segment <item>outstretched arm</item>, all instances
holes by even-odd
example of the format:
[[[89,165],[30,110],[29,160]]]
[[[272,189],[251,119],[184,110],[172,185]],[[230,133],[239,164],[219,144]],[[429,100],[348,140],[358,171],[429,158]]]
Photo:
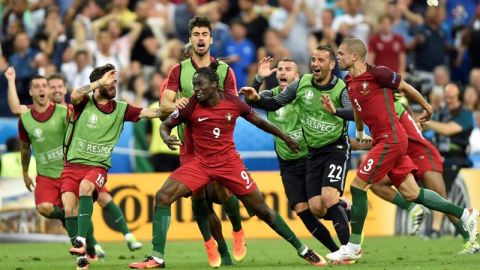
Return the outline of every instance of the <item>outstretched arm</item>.
[[[276,126],[268,121],[261,118],[258,114],[254,112],[252,116],[253,117],[246,118],[246,119],[257,127],[268,133],[272,134],[272,135],[276,136],[284,141],[292,151],[299,152],[299,145],[297,141],[285,133]]]
[[[147,108],[143,108],[140,113],[139,118],[146,118],[150,119],[157,118],[161,118],[165,116],[162,112],[160,108],[154,108],[151,107]]]
[[[264,109],[268,111],[275,111],[296,99],[296,94],[299,84],[299,80],[295,80],[287,86],[288,87],[278,95],[274,97],[270,97],[257,94],[255,89],[251,87],[243,87],[240,89],[240,93],[245,95],[246,99],[254,102],[256,107]],[[258,97],[258,100],[255,99]]]
[[[7,78],[8,84],[8,91],[7,95],[8,99],[8,104],[11,111],[14,115],[18,116],[27,111],[28,109],[27,105],[22,105],[19,100],[17,92],[15,83],[16,75],[15,70],[13,67],[9,67],[5,72],[5,77]]]
[[[71,103],[75,105],[79,104],[83,99],[83,97],[89,93],[90,92],[98,88],[111,85],[112,84],[116,83],[116,70],[111,70],[104,74],[102,78],[87,85],[86,85],[74,90],[71,94]]]
[[[168,116],[166,120],[162,122],[162,123],[160,127],[160,135],[164,143],[172,150],[176,150],[178,145],[182,145],[180,141],[175,135],[171,135],[171,132],[174,127],[178,125],[173,123],[172,118],[171,116]]]

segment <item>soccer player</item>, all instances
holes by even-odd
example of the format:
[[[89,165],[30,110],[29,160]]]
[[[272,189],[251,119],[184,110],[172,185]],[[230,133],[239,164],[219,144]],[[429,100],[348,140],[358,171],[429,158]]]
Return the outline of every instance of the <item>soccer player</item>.
[[[332,74],[335,64],[335,54],[329,46],[320,45],[313,51],[311,59],[311,68],[313,73],[304,75],[290,84],[279,95],[271,96],[256,95],[254,88],[245,87],[240,90],[246,98],[255,102],[256,106],[271,111],[276,111],[286,105],[292,103],[302,122],[303,134],[308,150],[306,169],[306,198],[308,202],[308,207],[315,216],[332,220],[339,239],[342,244],[347,244],[349,237],[349,224],[346,211],[339,200],[344,190],[345,182],[347,161],[350,153],[350,147],[346,131],[346,121],[339,117],[331,115],[326,111],[321,102],[322,96],[328,95],[338,107],[351,108],[344,82]],[[319,222],[314,222],[315,217],[308,215],[304,216],[311,233],[320,233],[320,239],[331,239],[327,230],[322,229],[323,225]],[[332,251],[337,246],[333,243],[325,245]],[[343,114],[342,110],[338,109],[337,114]],[[257,80],[262,80],[261,76],[257,76]]]
[[[276,137],[274,138],[277,157],[279,163],[282,180],[289,203],[290,208],[296,213],[313,236],[331,251],[335,251],[339,248],[332,238],[328,230],[313,214],[309,209],[307,193],[306,181],[308,147],[303,135],[302,125],[300,115],[296,110],[294,104],[288,104],[275,111],[271,111],[267,112],[267,117],[269,121],[291,136],[298,140],[300,147],[300,152],[291,151],[284,142]],[[261,91],[259,95],[266,97],[273,97],[278,95],[287,88],[288,85],[299,78],[297,66],[293,60],[286,58],[279,61],[276,69],[270,69],[272,58],[266,57],[259,62],[258,72],[258,76],[265,78],[269,76],[276,71],[276,78],[279,86],[269,90]],[[260,80],[255,80],[253,86],[257,92],[261,85]],[[260,98],[255,91],[250,98],[257,100]]]
[[[111,157],[114,146],[117,142],[123,128],[124,121],[137,121],[143,118],[151,118],[160,117],[160,110],[153,108],[144,109],[135,107],[120,101],[115,101],[117,80],[115,67],[110,64],[94,68],[90,76],[90,84],[74,90],[71,95],[71,101],[74,107],[74,111],[69,118],[69,122],[65,136],[64,146],[65,154],[65,163],[61,178],[62,182],[61,186],[62,200],[65,210],[65,216],[73,218],[78,217],[78,234],[69,253],[77,255],[77,269],[88,269],[88,262],[85,257],[86,234],[91,228],[91,217],[93,209],[93,199],[105,184],[107,179],[107,171],[111,164]],[[87,94],[93,91],[93,95],[90,98]]]
[[[102,208],[107,213],[106,217],[112,224],[116,224],[118,229],[122,232],[127,243],[128,248],[132,251],[140,249],[142,245],[134,236],[130,231],[126,223],[125,219],[121,210],[113,200],[105,185],[100,192],[97,201]],[[52,74],[47,79],[49,91],[45,95],[56,104],[67,106],[69,114],[74,110],[72,104],[67,104],[65,100],[66,93],[65,78],[60,74]],[[32,106],[20,104],[15,86],[15,78],[16,76],[14,67],[9,67],[5,73],[8,81],[8,103],[13,114],[20,116],[22,114],[29,111]],[[100,257],[105,257],[105,252],[99,244],[98,245],[93,235],[88,244],[88,249],[87,253],[92,259],[97,255]],[[54,137],[60,138],[59,144],[63,146],[63,138],[66,130],[66,126],[59,126],[56,128],[48,131],[60,134]],[[65,224],[66,227],[75,226],[72,228],[67,228],[67,231],[75,231],[77,221],[67,217]],[[58,199],[61,203],[60,189],[60,185],[58,185],[54,194],[58,195]],[[43,210],[48,209],[52,209],[52,205],[43,203],[41,207]],[[33,184],[30,178],[24,178],[24,181]],[[19,128],[20,135],[24,134],[24,128]],[[48,215],[51,211],[43,213]],[[90,247],[94,247],[93,251]],[[44,192],[39,192],[43,194]]]
[[[201,16],[197,16],[189,21],[189,42],[192,47],[192,56],[171,68],[168,79],[168,83],[161,99],[160,108],[163,114],[167,116],[173,112],[177,106],[184,106],[193,94],[192,78],[196,70],[200,67],[208,67],[213,62],[217,62],[214,58],[210,56],[210,47],[213,41],[212,38],[211,23],[208,18]],[[204,231],[205,224],[212,216],[213,212],[209,211],[208,204],[205,200],[205,193],[202,189],[192,195],[192,210],[202,234],[209,261],[215,262],[220,253],[221,257],[227,262],[231,259],[225,241],[219,242],[218,251],[210,231]],[[223,207],[231,222],[233,230],[233,237],[234,243],[233,254],[235,261],[241,261],[246,255],[247,251],[245,241],[244,231],[242,227],[238,201],[236,197],[229,192],[222,186],[216,182],[213,182],[215,193],[222,203]],[[237,94],[235,76],[232,69],[224,62],[218,61],[219,65],[217,66],[216,71],[219,77],[219,90],[234,94]],[[193,159],[194,150],[189,130],[182,125],[178,127],[179,136],[182,141],[180,148],[180,163],[185,164]]]
[[[413,176],[417,182],[423,182],[425,187],[436,192],[447,200],[446,190],[442,174],[442,159],[440,154],[436,148],[427,140],[422,136],[421,132],[406,108],[399,100],[394,100],[395,111],[401,125],[407,133],[408,141],[407,155],[412,159],[413,163],[417,166],[417,170],[413,171]],[[391,187],[392,184],[387,177],[376,184],[371,186],[372,191],[378,196],[385,200],[390,202],[409,212],[411,227],[411,234],[418,232],[423,221],[428,216],[429,212],[426,208],[413,202],[406,201],[404,197],[397,191]],[[464,247],[458,254],[470,254],[480,252],[480,245],[476,242],[470,242],[468,233],[463,226],[463,222],[452,215],[446,215],[464,239]],[[324,104],[327,108],[331,108],[331,113],[335,113],[335,107],[327,99]],[[435,212],[441,214],[436,218],[441,218],[443,214]]]
[[[401,126],[397,116],[394,112],[393,89],[397,89],[415,102],[421,105],[425,110],[419,119],[423,121],[428,120],[432,112],[432,108],[414,88],[403,80],[399,75],[384,67],[376,67],[368,65],[365,59],[367,51],[366,45],[360,40],[356,38],[349,38],[344,40],[339,48],[337,57],[340,69],[350,71],[345,79],[347,84],[348,94],[354,108],[357,132],[363,132],[363,120],[368,126],[372,134],[373,142],[373,147],[358,169],[357,174],[351,185],[352,203],[352,218],[351,223],[352,233],[348,244],[342,245],[338,251],[326,255],[328,259],[335,262],[361,259],[361,236],[368,208],[367,201],[367,191],[371,184],[377,183],[387,175],[403,197],[408,201],[414,201],[431,209],[452,215],[461,220],[469,233],[469,240],[472,244],[476,241],[477,225],[479,213],[478,209],[465,209],[449,202],[433,191],[427,189],[419,188],[411,172],[416,167],[407,154],[408,138],[406,133]]]
[[[293,150],[298,151],[298,143],[271,123],[265,121],[235,95],[218,91],[218,85],[219,77],[214,67],[202,67],[197,70],[193,77],[194,94],[185,108],[174,111],[161,126],[161,135],[166,144],[173,148],[181,143],[175,136],[170,135],[172,128],[186,122],[191,133],[195,149],[195,156],[193,160],[185,164],[173,172],[156,194],[153,227],[152,234],[153,254],[144,261],[132,263],[128,266],[139,269],[152,268],[165,268],[165,262],[164,257],[167,231],[169,226],[171,213],[171,205],[174,201],[203,187],[214,180],[219,181],[240,198],[243,203],[280,235],[295,247],[300,257],[317,266],[326,266],[326,261],[303,244],[299,240],[280,216],[267,206],[257,186],[247,171],[234,146],[233,135],[236,119],[240,116],[261,129],[279,137]],[[218,259],[212,267],[219,267],[222,262]]]

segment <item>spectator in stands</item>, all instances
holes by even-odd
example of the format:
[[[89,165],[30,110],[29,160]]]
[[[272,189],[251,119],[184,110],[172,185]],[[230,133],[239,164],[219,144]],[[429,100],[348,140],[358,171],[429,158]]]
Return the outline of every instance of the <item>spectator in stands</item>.
[[[136,18],[137,20],[137,15],[128,8],[129,0],[113,0],[113,4],[112,11],[109,13],[114,15],[117,19],[119,19],[120,23],[122,26],[126,26],[130,25],[135,22]]]
[[[152,72],[157,62],[156,54],[159,47],[157,40],[154,35],[152,30],[147,23],[148,16],[148,12],[149,12],[147,3],[145,1],[141,1],[137,3],[136,9],[137,19],[141,27],[139,35],[135,42],[131,43],[133,44],[131,52],[131,61],[137,61],[143,66],[144,72],[148,75]]]
[[[397,34],[401,35],[404,40],[406,49],[409,50],[413,48],[415,44],[415,37],[413,33],[413,29],[417,26],[422,25],[424,21],[422,16],[420,14],[416,14],[409,10],[409,3],[404,3],[408,1],[389,0],[386,9],[386,13],[393,19],[392,24],[392,31]]]
[[[469,80],[469,84],[474,87],[479,94],[480,94],[480,68],[475,68],[470,71]]]
[[[210,19],[212,27],[212,32],[213,42],[210,48],[211,56],[218,58],[223,58],[227,56],[226,49],[226,45],[229,41],[231,39],[230,28],[228,25],[220,21],[221,17],[220,9],[218,3],[219,2],[211,2],[211,3],[203,6],[208,6],[208,10],[205,12],[207,17]]]
[[[74,62],[64,63],[61,68],[62,73],[64,74],[71,89],[76,89],[84,85],[86,85],[90,82],[89,77],[90,73],[94,70],[90,62],[88,52],[84,50],[80,50],[75,53]]]
[[[189,39],[189,34],[188,23],[191,18],[195,15],[198,7],[196,0],[182,0],[183,3],[175,5],[173,20],[173,25],[172,29],[173,37],[180,40],[184,43],[187,43]]]
[[[238,4],[241,12],[238,17],[245,24],[247,31],[247,37],[254,45],[256,49],[264,46],[264,41],[263,37],[265,33],[269,26],[268,20],[260,13],[255,10],[255,0],[239,0]]]
[[[67,44],[67,39],[66,32],[65,28],[62,23],[58,8],[53,8],[48,11],[46,15],[44,23],[39,27],[39,31],[35,34],[34,41],[39,49],[43,52],[48,59],[58,67],[60,67],[62,62],[62,58],[63,52]]]
[[[474,168],[480,168],[480,110],[479,112],[478,110],[474,112],[475,123],[475,127],[472,132],[469,139],[470,147],[470,153],[469,158],[471,159]]]
[[[444,88],[444,99],[445,105],[440,114],[438,121],[432,120],[421,124],[423,128],[433,130],[436,134],[436,145],[444,159],[444,178],[446,183],[447,191],[448,192],[456,178],[459,171],[462,167],[471,167],[471,163],[467,155],[467,151],[469,144],[469,138],[473,128],[473,118],[472,113],[465,108],[462,103],[462,96],[460,87],[454,83],[448,83]]]
[[[28,7],[28,0],[16,0],[14,1],[8,1],[6,7],[3,11],[2,26],[4,30],[8,28],[11,23],[17,23],[22,26],[24,30],[30,38],[34,38],[33,37],[36,31],[37,26],[35,24],[32,19],[32,14]]]
[[[294,3],[294,0],[279,0],[280,7],[275,11],[274,11],[269,20],[270,27],[271,27],[277,30],[283,38],[283,42],[285,46],[291,53],[291,57],[297,64],[300,73],[304,73],[309,70],[310,54],[309,43],[310,29],[315,23],[315,18],[313,14],[306,4],[305,0],[300,0]]]
[[[440,65],[444,65],[448,62],[447,53],[450,48],[448,41],[448,34],[442,27],[442,17],[441,13],[442,11],[440,7],[429,6],[427,10],[425,23],[420,27],[416,33],[415,46],[415,61],[416,69],[425,73],[425,76],[430,77],[435,67]]]
[[[255,47],[251,41],[246,38],[247,30],[245,25],[240,19],[236,19],[231,23],[232,37],[227,43],[226,46],[227,59],[224,61],[229,64],[233,70],[236,78],[238,88],[249,85],[248,84],[247,80],[248,76],[248,70],[251,65],[255,62],[256,53]]]
[[[322,18],[322,26],[320,30],[313,33],[316,39],[316,43],[322,45],[328,45],[333,48],[336,53],[338,47],[342,41],[344,37],[341,33],[335,32],[332,27],[333,23],[335,17],[333,9],[327,9],[323,11],[321,18]]]
[[[349,36],[356,37],[360,39],[367,44],[370,31],[370,26],[369,26],[365,17],[361,11],[362,6],[359,0],[345,0],[344,10],[345,8],[345,14],[335,17],[332,27],[335,32],[342,32],[345,36]]]
[[[9,64],[17,69],[17,87],[20,99],[26,101],[26,103],[31,103],[31,98],[28,92],[28,85],[30,80],[37,72],[34,63],[35,55],[39,52],[30,46],[30,39],[26,32],[19,32],[15,37],[14,42],[15,50],[16,52],[10,56],[9,60]]]
[[[466,28],[463,32],[462,46],[463,50],[468,49],[469,54],[472,68],[480,68],[480,52],[478,48],[480,48],[480,4],[476,7],[475,18],[468,28]]]
[[[463,96],[464,104],[466,108],[470,111],[479,111],[480,109],[480,105],[479,94],[475,89],[473,86],[467,86],[465,89]]]
[[[11,137],[6,140],[6,153],[2,154],[0,160],[0,178],[7,177],[14,177],[23,178],[23,170],[21,162],[20,144],[19,140],[15,137]],[[31,156],[30,163],[28,174],[32,176],[36,175],[36,164],[35,159]]]
[[[403,76],[405,75],[406,67],[406,56],[405,52],[404,41],[402,37],[392,31],[392,17],[385,15],[379,18],[379,30],[370,38],[368,50],[369,63],[387,67]]]

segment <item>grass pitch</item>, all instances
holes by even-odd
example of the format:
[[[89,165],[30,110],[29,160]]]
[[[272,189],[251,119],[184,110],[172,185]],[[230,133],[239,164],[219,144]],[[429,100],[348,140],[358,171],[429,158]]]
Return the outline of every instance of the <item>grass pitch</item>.
[[[356,264],[345,266],[335,266],[329,265],[327,269],[335,268],[340,269],[423,269],[445,270],[456,269],[466,270],[480,269],[480,254],[459,256],[455,254],[461,249],[462,242],[459,238],[445,237],[438,240],[423,240],[418,237],[367,237],[363,246],[363,259]],[[5,270],[50,269],[75,269],[75,259],[66,252],[70,246],[66,243],[0,243],[0,269]],[[223,269],[273,269],[277,270],[290,269],[313,269],[311,266],[297,256],[294,249],[287,243],[281,240],[257,240],[247,239],[248,254],[245,260]],[[209,269],[202,241],[172,241],[167,243],[166,268],[171,269]],[[142,250],[133,253],[128,251],[125,242],[110,242],[101,244],[107,253],[107,258],[91,264],[90,269],[128,269],[129,262],[142,260],[151,250],[151,244],[147,242]],[[309,239],[304,242],[319,253],[325,255],[328,251],[316,241]]]

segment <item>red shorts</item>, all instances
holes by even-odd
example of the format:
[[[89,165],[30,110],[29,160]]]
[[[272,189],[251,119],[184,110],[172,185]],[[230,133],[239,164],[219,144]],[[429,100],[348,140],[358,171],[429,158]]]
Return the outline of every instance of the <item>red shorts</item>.
[[[410,158],[406,155],[407,149],[407,142],[403,143],[393,144],[380,141],[372,147],[366,158],[362,163],[357,170],[357,177],[368,183],[376,183],[382,180],[387,174],[394,186],[399,187],[409,173],[417,168]]]
[[[407,153],[414,163],[418,168],[414,173],[414,176],[417,181],[423,181],[423,175],[428,171],[435,171],[443,174],[443,160],[438,150],[430,143],[424,143],[416,141],[410,140],[409,141],[408,149]]]
[[[37,205],[43,203],[50,203],[59,207],[63,208],[61,197],[61,178],[52,178],[44,176],[37,175],[36,180],[35,191],[34,189],[35,203]]]
[[[74,193],[78,198],[79,194],[79,185],[82,180],[88,180],[94,184],[97,192],[101,192],[106,190],[102,189],[107,181],[107,172],[106,168],[85,165],[75,164],[66,164],[62,173],[61,193],[70,192]]]
[[[191,137],[191,132],[190,132],[188,127],[184,127],[184,138],[182,144],[181,146],[180,144],[180,162],[181,166],[186,164],[194,159],[194,152],[193,141]]]
[[[255,190],[256,188],[256,184],[247,171],[241,159],[239,158],[235,158],[224,164],[216,167],[211,167],[202,162],[197,159],[195,159],[188,163],[181,166],[172,173],[170,177],[184,184],[193,192],[194,192],[205,186],[213,181],[217,181],[221,183],[234,194],[239,196],[247,194]]]

